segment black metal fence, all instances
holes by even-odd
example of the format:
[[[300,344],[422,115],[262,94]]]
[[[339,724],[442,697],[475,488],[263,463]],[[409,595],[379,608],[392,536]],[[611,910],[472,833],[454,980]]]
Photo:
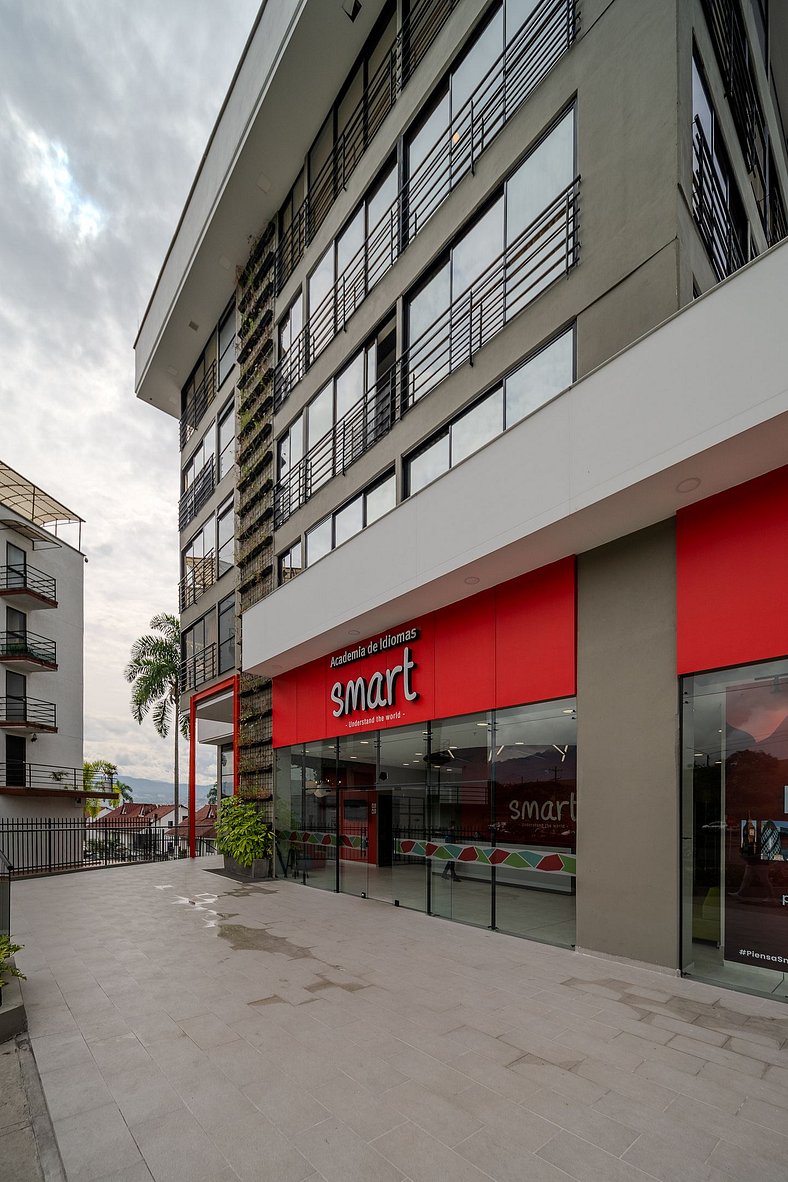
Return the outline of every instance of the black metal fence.
[[[8,890],[12,878],[123,865],[132,863],[165,861],[188,856],[188,838],[174,834],[173,829],[161,828],[142,822],[109,823],[101,820],[45,818],[0,819],[0,867],[7,864]],[[197,837],[197,856],[215,853],[215,842],[211,838]],[[0,931],[2,931],[2,886],[0,882]]]
[[[49,765],[10,759],[4,762],[0,760],[0,786],[41,789],[64,789],[83,792],[110,793],[114,791],[113,778],[102,774],[85,774],[84,768],[70,768],[59,765]]]
[[[37,727],[41,729],[55,730],[57,725],[56,716],[56,707],[54,703],[25,696],[9,695],[0,698],[0,723],[8,726],[33,729]]]
[[[57,662],[56,649],[56,644],[54,640],[26,630],[17,629],[12,631],[0,632],[0,658],[26,660],[54,666]]]
[[[28,564],[22,565],[6,565],[0,566],[0,592],[21,592],[26,591],[40,597],[54,601],[56,597],[56,579]]]
[[[213,493],[215,485],[215,463],[213,455],[198,473],[179,501],[179,530],[183,530],[186,526],[200,511],[207,503]]]

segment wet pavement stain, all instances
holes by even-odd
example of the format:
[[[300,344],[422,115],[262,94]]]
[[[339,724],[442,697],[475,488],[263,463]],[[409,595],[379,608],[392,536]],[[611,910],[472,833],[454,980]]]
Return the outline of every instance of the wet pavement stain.
[[[311,949],[294,944],[285,937],[272,935],[264,928],[252,928],[242,925],[220,923],[217,929],[218,935],[229,942],[233,950],[256,950],[282,954],[290,959],[312,958]]]
[[[325,989],[334,988],[339,988],[348,992],[354,992],[371,987],[369,985],[361,983],[348,983],[342,984],[328,980],[323,978],[313,984],[305,986],[306,991],[315,993]]]
[[[258,894],[278,894],[277,890],[273,889],[249,885],[251,886],[240,886],[233,890],[223,891],[222,894],[225,897],[239,898],[252,896]]]

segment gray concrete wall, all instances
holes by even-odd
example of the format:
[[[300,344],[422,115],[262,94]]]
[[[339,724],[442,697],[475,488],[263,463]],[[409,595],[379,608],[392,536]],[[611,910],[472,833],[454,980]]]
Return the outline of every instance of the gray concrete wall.
[[[578,842],[577,947],[674,968],[678,968],[679,922],[678,696],[675,657],[675,527],[672,519],[578,557]]]

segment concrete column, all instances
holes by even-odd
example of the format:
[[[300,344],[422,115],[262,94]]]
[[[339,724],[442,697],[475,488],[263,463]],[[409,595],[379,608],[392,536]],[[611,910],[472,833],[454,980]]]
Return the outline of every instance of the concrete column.
[[[577,947],[672,968],[679,966],[679,815],[678,694],[675,655],[675,525],[672,519],[579,556],[578,563],[578,831]]]

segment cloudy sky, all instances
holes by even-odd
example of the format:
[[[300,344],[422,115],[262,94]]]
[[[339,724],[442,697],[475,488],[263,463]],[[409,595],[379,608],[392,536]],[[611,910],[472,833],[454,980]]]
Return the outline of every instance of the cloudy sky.
[[[132,346],[140,321],[209,134],[255,16],[259,0],[23,0],[0,0],[0,425],[0,457],[86,518],[82,545],[90,561],[85,570],[85,757],[108,757],[128,775],[166,780],[171,774],[171,745],[130,719],[129,687],[121,675],[132,643],[158,611],[176,612],[178,565],[177,539],[178,455],[175,422],[134,398]],[[212,757],[206,750],[200,779],[211,779]]]

